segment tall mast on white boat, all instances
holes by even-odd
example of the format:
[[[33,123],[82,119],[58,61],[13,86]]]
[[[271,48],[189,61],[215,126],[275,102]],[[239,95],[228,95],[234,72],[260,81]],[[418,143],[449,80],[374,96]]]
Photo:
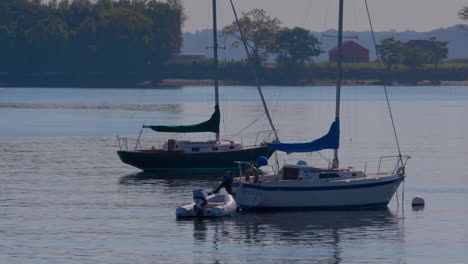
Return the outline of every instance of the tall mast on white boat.
[[[216,106],[219,110],[219,91],[218,70],[218,50],[217,29],[217,13],[216,0],[212,0],[213,24],[213,39],[214,61],[214,75],[215,97],[215,108]],[[220,134],[218,131],[216,134],[216,140],[219,141],[220,139]]]
[[[344,6],[343,0],[339,0],[339,10],[338,33],[338,47],[337,45],[338,53],[337,72],[336,95],[336,109],[335,120],[339,120],[340,110],[340,96],[341,88],[342,66],[342,55],[343,21],[343,4]],[[339,168],[338,149],[334,149],[334,156],[332,164],[332,168],[337,169],[335,168]]]

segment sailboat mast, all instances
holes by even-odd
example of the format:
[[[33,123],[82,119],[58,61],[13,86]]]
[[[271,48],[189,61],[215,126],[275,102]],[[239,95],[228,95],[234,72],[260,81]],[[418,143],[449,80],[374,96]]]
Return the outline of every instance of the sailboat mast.
[[[338,45],[337,47],[338,51],[337,72],[336,95],[336,109],[335,120],[337,121],[339,120],[340,112],[340,100],[341,88],[342,66],[342,49],[343,27],[343,8],[344,2],[343,0],[339,0],[339,10],[338,33]],[[332,166],[332,168],[339,168],[338,149],[334,149],[334,156]]]
[[[213,39],[214,61],[214,76],[215,98],[215,107],[219,107],[219,91],[218,70],[218,48],[217,27],[217,13],[216,0],[212,0],[213,18]],[[216,140],[219,141],[220,139],[220,134],[218,131],[216,134]]]

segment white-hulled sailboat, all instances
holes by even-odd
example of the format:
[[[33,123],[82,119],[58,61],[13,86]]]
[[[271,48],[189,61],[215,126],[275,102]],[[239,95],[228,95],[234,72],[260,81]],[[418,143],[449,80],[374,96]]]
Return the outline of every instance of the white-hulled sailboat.
[[[402,156],[398,147],[399,155],[394,156],[399,161],[391,172],[370,174],[350,168],[339,168],[338,154],[340,133],[340,103],[341,81],[342,42],[343,28],[343,0],[339,0],[338,51],[338,57],[336,95],[336,108],[335,119],[326,135],[316,140],[305,143],[269,143],[269,147],[275,150],[289,153],[300,152],[313,152],[325,149],[334,149],[334,160],[328,168],[319,168],[306,165],[301,161],[296,165],[285,165],[276,173],[269,175],[261,175],[253,181],[242,175],[234,180],[233,187],[237,204],[241,209],[265,210],[342,209],[386,207],[402,182],[405,178],[405,166],[409,156]]]

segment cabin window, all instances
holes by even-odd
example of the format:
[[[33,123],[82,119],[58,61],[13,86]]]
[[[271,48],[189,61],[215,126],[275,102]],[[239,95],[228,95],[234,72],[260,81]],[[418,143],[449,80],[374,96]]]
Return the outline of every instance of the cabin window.
[[[212,150],[217,151],[219,149],[217,147],[213,147]]]
[[[352,173],[353,178],[354,177],[357,176],[356,173]]]
[[[297,168],[291,168],[283,167],[283,180],[296,180],[298,179],[300,170]]]
[[[234,149],[234,146],[230,146],[229,149]]]
[[[321,173],[319,176],[320,179],[326,179],[335,178],[339,178],[340,176],[338,174],[334,173]]]
[[[180,146],[176,145],[176,149],[177,148]]]
[[[192,148],[192,152],[199,152],[200,150],[200,148]]]

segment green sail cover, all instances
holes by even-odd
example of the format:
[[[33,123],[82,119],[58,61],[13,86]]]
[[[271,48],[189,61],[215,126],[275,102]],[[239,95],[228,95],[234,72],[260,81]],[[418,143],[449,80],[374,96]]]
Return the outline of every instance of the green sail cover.
[[[143,126],[146,128],[150,128],[157,132],[166,132],[185,133],[204,132],[208,132],[219,133],[220,115],[219,107],[215,105],[215,111],[212,115],[210,119],[204,122],[198,124],[182,126]]]

